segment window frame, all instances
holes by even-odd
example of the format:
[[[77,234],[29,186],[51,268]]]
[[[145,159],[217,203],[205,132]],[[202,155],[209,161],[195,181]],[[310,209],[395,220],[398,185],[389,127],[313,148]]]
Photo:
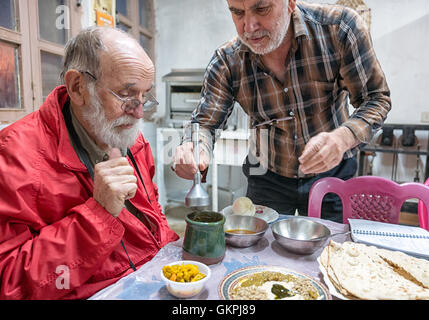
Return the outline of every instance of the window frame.
[[[28,1],[16,0],[14,1],[17,26],[17,31],[1,27],[0,28],[0,41],[12,44],[18,46],[18,66],[20,74],[19,77],[21,108],[0,108],[0,124],[8,124],[18,120],[29,113],[33,111],[33,105],[32,80],[31,76],[32,72],[31,62],[29,58],[31,55],[29,36],[30,31],[28,15]]]
[[[140,43],[140,34],[142,34],[150,39],[150,43],[149,52],[145,49],[146,52],[149,56],[155,65],[155,7],[155,2],[156,1],[152,0],[151,11],[150,15],[152,16],[151,22],[148,29],[140,25],[140,14],[141,10],[139,0],[127,0],[127,10],[128,16],[125,16],[118,12],[116,12],[115,28],[118,22],[125,25],[130,28],[128,32],[131,35]],[[154,110],[150,112],[145,112],[144,117],[145,121],[152,121],[152,115],[157,112],[157,108],[154,108]],[[156,92],[153,93],[156,97]],[[154,92],[155,90],[156,86],[154,86]]]
[[[11,30],[0,26],[0,40],[18,46],[18,59],[20,98],[21,104],[20,108],[0,108],[0,125],[5,124],[9,124],[18,120],[30,113],[40,108],[43,103],[43,93],[42,70],[41,53],[44,52],[64,57],[65,45],[51,42],[40,38],[39,30],[38,1],[32,0],[14,0],[17,30]],[[116,15],[116,23],[120,22],[130,27],[129,33],[140,43],[140,33],[148,38],[150,45],[147,52],[155,65],[155,1],[151,0],[151,21],[148,29],[140,25],[140,14],[141,10],[139,0],[128,0],[127,9],[129,13],[127,17],[120,14]],[[84,14],[83,10],[89,8],[84,6],[78,6],[76,0],[66,0],[64,5],[68,7],[70,27],[67,31],[68,35],[67,40],[78,34],[82,29],[82,18]],[[145,119],[150,121],[151,114],[145,114]]]
[[[140,34],[142,34],[149,38],[151,43],[148,53],[153,61],[154,63],[155,52],[155,48],[154,44],[155,38],[155,27],[154,23],[155,19],[154,4],[154,0],[152,0],[152,6],[151,15],[153,18],[151,24],[148,29],[140,25],[140,15],[139,0],[128,0],[127,6],[128,16],[125,16],[118,12],[116,14],[116,25],[118,22],[127,26],[130,28],[129,32],[140,44]]]
[[[42,65],[41,58],[42,51],[51,54],[57,55],[63,57],[65,52],[65,44],[59,44],[45,40],[40,37],[39,27],[38,1],[29,1],[29,19],[32,26],[32,32],[30,32],[30,45],[34,52],[31,52],[31,58],[33,69],[32,78],[32,87],[34,96],[33,99],[34,100],[33,111],[38,109],[43,103]],[[70,16],[69,17],[70,27],[67,31],[67,40],[68,40],[75,35],[82,29],[81,22],[80,23],[82,13],[80,8],[77,8],[73,0],[66,0],[65,5],[68,7]]]
[[[17,16],[17,31],[11,30],[0,26],[0,41],[7,42],[18,46],[18,53],[21,108],[0,108],[0,124],[10,124],[20,119],[30,113],[40,108],[43,103],[43,88],[41,66],[41,51],[58,55],[63,57],[65,45],[57,44],[46,40],[40,39],[39,28],[38,1],[19,0],[15,0],[15,12]],[[82,12],[82,6],[78,7],[75,0],[66,0],[65,4],[68,8],[70,27],[67,31],[69,39],[77,34],[82,28],[81,22]]]

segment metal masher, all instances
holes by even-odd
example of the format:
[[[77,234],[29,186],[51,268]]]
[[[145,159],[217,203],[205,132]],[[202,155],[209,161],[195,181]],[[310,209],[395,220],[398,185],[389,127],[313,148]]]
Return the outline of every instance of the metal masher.
[[[201,173],[199,169],[199,160],[200,156],[199,147],[199,123],[192,123],[191,126],[193,146],[193,151],[194,157],[197,167],[197,171],[194,176],[193,185],[188,193],[185,198],[185,206],[194,208],[198,210],[202,210],[206,209],[209,205],[210,201],[208,194],[201,184]]]

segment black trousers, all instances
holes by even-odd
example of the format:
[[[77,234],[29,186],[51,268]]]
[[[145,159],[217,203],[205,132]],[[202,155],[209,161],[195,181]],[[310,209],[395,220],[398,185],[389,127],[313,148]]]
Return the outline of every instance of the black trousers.
[[[263,174],[252,175],[250,169],[259,165],[250,165],[248,157],[243,165],[243,172],[248,179],[247,197],[251,199],[254,203],[269,207],[275,210],[280,214],[293,215],[297,209],[299,214],[306,216],[307,214],[309,192],[312,185],[315,181],[324,177],[336,177],[345,180],[352,178],[355,174],[357,170],[357,163],[356,156],[352,158],[343,160],[338,166],[326,172],[322,173],[310,178],[287,178],[268,170]],[[333,193],[329,193],[325,197],[322,204],[321,218],[337,222],[342,223],[342,204],[340,198]]]

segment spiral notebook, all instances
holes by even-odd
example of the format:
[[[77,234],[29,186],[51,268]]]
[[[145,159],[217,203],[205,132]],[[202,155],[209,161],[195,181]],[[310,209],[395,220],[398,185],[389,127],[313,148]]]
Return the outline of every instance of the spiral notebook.
[[[350,225],[351,235],[353,241],[393,250],[401,251],[416,257],[421,258],[429,259],[429,232],[421,228],[417,227],[385,223],[360,219],[348,219]]]

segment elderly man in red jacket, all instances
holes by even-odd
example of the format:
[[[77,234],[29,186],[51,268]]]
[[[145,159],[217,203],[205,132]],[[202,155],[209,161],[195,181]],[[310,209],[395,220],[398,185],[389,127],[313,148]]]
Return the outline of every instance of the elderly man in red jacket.
[[[169,227],[158,200],[158,191],[152,180],[154,173],[154,162],[149,144],[139,131],[144,110],[157,103],[149,93],[154,79],[154,65],[136,40],[115,29],[94,27],[82,31],[67,44],[62,75],[65,85],[57,87],[47,98],[41,108],[6,128],[0,132],[0,299],[78,299],[87,298],[131,272],[154,257],[161,247],[179,238]]]

